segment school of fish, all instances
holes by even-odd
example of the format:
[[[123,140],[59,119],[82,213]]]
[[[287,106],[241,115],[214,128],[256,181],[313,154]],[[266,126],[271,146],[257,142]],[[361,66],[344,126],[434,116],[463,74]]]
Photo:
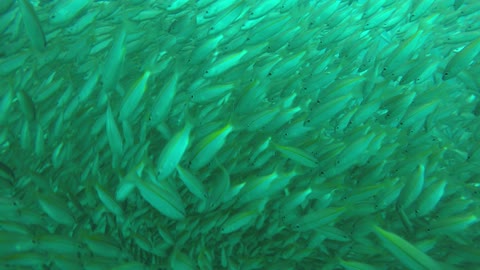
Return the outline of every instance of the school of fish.
[[[64,1],[30,0],[1,0],[0,7],[0,269],[170,269],[177,270],[242,269],[479,269],[480,257],[480,2],[476,0],[263,0],[140,0],[118,1],[75,0]]]

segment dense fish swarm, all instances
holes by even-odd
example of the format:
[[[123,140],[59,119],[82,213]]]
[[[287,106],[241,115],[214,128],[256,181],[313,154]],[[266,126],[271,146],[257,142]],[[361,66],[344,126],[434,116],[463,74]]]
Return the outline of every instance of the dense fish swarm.
[[[323,1],[267,0],[263,1],[205,0],[54,1],[4,0],[0,2],[0,92],[0,264],[2,269],[431,269],[474,269],[480,265],[480,104],[480,2],[476,0],[363,0]]]

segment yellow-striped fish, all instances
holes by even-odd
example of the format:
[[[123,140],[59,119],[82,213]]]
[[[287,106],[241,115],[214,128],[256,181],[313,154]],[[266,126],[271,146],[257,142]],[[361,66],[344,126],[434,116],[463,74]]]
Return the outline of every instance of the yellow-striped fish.
[[[173,219],[178,220],[185,218],[185,207],[181,198],[174,189],[166,183],[157,184],[147,180],[138,179],[137,186],[143,198],[162,214]]]
[[[314,168],[318,166],[318,160],[310,153],[299,148],[288,146],[281,145],[274,143],[273,144],[274,146],[276,150],[277,150],[285,156],[291,159],[299,164],[307,167]]]
[[[373,226],[373,231],[378,237],[381,241],[383,246],[399,260],[402,264],[410,269],[443,269],[439,264],[426,254],[421,251],[413,245],[399,236],[393,233],[387,231],[377,226]]]
[[[225,143],[227,136],[233,131],[233,126],[231,122],[228,122],[225,126],[203,138],[194,148],[194,155],[189,167],[196,170],[201,168],[208,164],[214,157],[218,151],[222,148]]]
[[[146,70],[143,75],[134,85],[125,97],[124,101],[120,110],[119,119],[120,121],[124,121],[131,117],[132,113],[136,110],[147,88],[147,82],[152,72]]]
[[[480,38],[477,38],[470,43],[466,46],[451,59],[450,60],[445,68],[442,78],[444,80],[448,80],[454,77],[459,73],[468,67],[472,61],[480,52]]]
[[[201,180],[195,175],[190,172],[186,169],[179,165],[177,165],[177,171],[179,175],[180,178],[188,189],[193,194],[198,198],[202,200],[208,199],[207,198],[207,192],[205,187]]]
[[[193,127],[193,126],[188,119],[183,129],[174,135],[170,140],[164,147],[157,161],[157,165],[156,167],[158,180],[161,180],[169,176],[175,169],[180,162],[186,150],[189,145],[190,139],[190,133]]]

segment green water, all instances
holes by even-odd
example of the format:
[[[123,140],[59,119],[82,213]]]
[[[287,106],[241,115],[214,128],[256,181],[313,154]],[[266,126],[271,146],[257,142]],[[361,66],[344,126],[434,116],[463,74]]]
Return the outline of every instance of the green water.
[[[480,269],[479,232],[480,198],[479,103],[480,75],[480,4],[476,1],[395,1],[391,0],[309,1],[276,0],[256,1],[209,0],[189,1],[53,1],[3,0],[0,5],[0,269]]]

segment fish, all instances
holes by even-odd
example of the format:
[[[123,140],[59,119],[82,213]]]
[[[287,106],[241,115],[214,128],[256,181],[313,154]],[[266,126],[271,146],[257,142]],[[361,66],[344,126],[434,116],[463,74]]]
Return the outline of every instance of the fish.
[[[4,13],[13,5],[14,1],[15,0],[5,0],[7,1],[3,1],[0,5],[0,13]]]
[[[49,13],[51,13],[50,18],[50,23],[60,25],[65,25],[69,24],[85,10],[89,7],[89,5],[94,1],[90,0],[74,0],[70,1],[67,1],[59,3],[53,7],[53,10]]]
[[[430,213],[437,205],[443,196],[447,183],[445,180],[441,180],[434,183],[430,185],[430,186],[423,190],[418,200],[417,205],[415,212],[416,216],[424,216]]]
[[[117,159],[123,154],[124,149],[124,145],[123,138],[121,134],[117,125],[116,119],[114,117],[112,110],[110,106],[108,106],[106,113],[106,131],[109,145],[114,155],[114,158]]]
[[[7,179],[9,182],[13,182],[16,178],[15,179],[15,174],[13,170],[6,164],[2,162],[0,162],[0,177]]]
[[[196,269],[196,264],[192,258],[188,255],[178,249],[175,249],[172,254],[171,256],[170,265],[173,269],[192,269],[190,270]]]
[[[184,204],[182,200],[173,188],[167,185],[163,184],[158,184],[153,182],[149,180],[138,179],[136,186],[140,192],[143,198],[162,214],[170,218],[175,220],[179,220],[184,219],[186,215],[185,208]]]
[[[19,6],[22,15],[22,19],[25,29],[25,31],[34,49],[40,52],[46,51],[47,41],[41,23],[34,8],[29,0],[18,0],[17,2]]]
[[[152,73],[148,70],[144,72],[144,73],[140,79],[135,83],[131,89],[126,95],[119,114],[119,121],[125,121],[131,117],[133,112],[137,107],[140,102],[142,97],[147,89],[147,82],[151,74]]]
[[[20,252],[24,252],[32,250],[37,247],[36,243],[33,240],[33,236],[28,232],[25,233],[8,231],[4,230],[4,231],[0,232],[1,239],[0,243],[0,247],[2,251],[2,255],[7,255],[14,254]]]
[[[354,261],[350,261],[340,260],[339,264],[343,267],[348,270],[370,270],[377,269],[377,267],[366,263]]]
[[[239,22],[243,21],[242,19],[244,14],[247,13],[245,6],[241,4],[237,4],[228,10],[224,12],[224,15],[217,17],[215,21],[210,28],[208,32],[211,35],[217,34],[221,32],[227,28],[228,27],[233,28],[234,24],[238,25]]]
[[[82,237],[81,238],[84,243],[92,253],[97,254],[103,254],[104,257],[111,258],[116,258],[114,257],[121,258],[122,254],[121,248],[118,243],[114,238],[110,236],[97,233],[89,233],[85,231],[81,232]]]
[[[5,92],[0,102],[0,125],[5,125],[7,122],[9,118],[8,117],[10,108],[13,103],[14,97],[15,96],[12,90],[10,88],[9,90],[5,90]]]
[[[230,90],[234,89],[234,84],[232,83],[225,83],[227,84],[209,85],[202,87],[194,91],[191,96],[192,101],[198,103],[207,103],[222,97],[227,96],[230,91]]]
[[[425,34],[424,36],[423,30],[418,30],[418,31],[398,45],[392,53],[390,58],[386,60],[384,68],[382,72],[383,75],[394,72],[395,73],[399,66],[407,60],[411,58],[413,53],[420,47],[421,47],[425,39]]]
[[[313,269],[369,269],[378,268],[439,269],[474,268],[480,263],[474,251],[478,237],[478,166],[480,162],[478,116],[480,112],[477,44],[480,28],[477,1],[388,0],[338,1],[259,1],[207,0],[149,1],[77,0],[60,1],[0,0],[0,179],[0,268],[118,269],[294,269],[303,266]]]
[[[1,256],[0,258],[5,265],[20,267],[33,267],[36,265],[48,265],[49,263],[49,259],[36,252],[18,252],[18,253],[7,255]]]
[[[114,38],[113,43],[107,56],[106,57],[102,70],[102,76],[103,89],[109,91],[117,85],[124,62],[126,53],[125,41],[127,36],[127,26],[122,24],[117,31],[116,37]]]
[[[344,150],[338,155],[336,163],[337,170],[341,171],[359,162],[359,156],[364,155],[368,155],[368,151],[370,146],[372,142],[375,137],[374,133],[371,132],[367,134],[359,135],[355,140],[348,144]],[[352,139],[356,137],[352,136]]]
[[[444,80],[448,80],[455,77],[457,75],[463,70],[469,66],[472,61],[480,52],[480,38],[477,38],[468,44],[460,51],[451,58],[448,62],[443,73],[442,78]]]
[[[313,168],[317,167],[319,163],[317,159],[311,154],[301,149],[294,147],[279,145],[280,144],[273,143],[274,146],[276,150],[277,150],[287,157],[300,164],[307,167]]]
[[[177,165],[176,168],[180,178],[186,186],[190,192],[200,199],[203,200],[207,199],[208,195],[205,186],[199,178],[193,174],[186,169],[179,165]]]
[[[217,152],[222,148],[225,143],[228,136],[234,129],[233,125],[230,121],[226,125],[205,137],[193,146],[194,148],[193,153],[194,153],[193,157],[190,162],[190,168],[197,170],[203,167],[209,163],[214,157]]]
[[[199,64],[203,61],[205,61],[205,58],[209,56],[215,49],[218,45],[224,38],[224,34],[220,34],[206,40],[202,40],[201,43],[196,46],[192,52],[190,57],[189,58],[189,62],[192,64]]]
[[[256,219],[258,214],[255,210],[246,210],[248,211],[241,212],[234,215],[228,218],[222,225],[220,231],[223,234],[229,234],[246,227],[247,226]]]
[[[176,169],[189,145],[190,139],[190,135],[193,125],[190,120],[186,120],[185,127],[184,125],[183,129],[176,133],[163,148],[157,161],[156,170],[157,168],[157,177],[159,181],[161,181],[170,175]]]
[[[85,252],[82,247],[80,242],[70,238],[59,235],[51,234],[45,234],[38,236],[38,249],[39,249],[45,252],[50,252],[54,254],[60,254],[71,255],[75,256],[76,254],[80,254]]]
[[[424,82],[430,78],[434,79],[433,78],[434,73],[436,72],[440,63],[440,61],[436,59],[424,59],[426,60],[422,61],[416,66],[407,71],[402,77],[400,84],[405,84],[413,82],[416,83],[420,83]]]
[[[220,204],[224,202],[226,197],[231,189],[231,180],[230,175],[226,168],[216,160],[217,166],[216,170],[213,171],[206,183],[207,189],[207,199],[205,207],[200,207],[200,211],[210,210],[214,210],[218,208]],[[244,186],[240,185],[240,190],[242,190]]]
[[[17,99],[19,102],[22,111],[28,121],[34,121],[36,117],[36,110],[35,105],[31,97],[23,90],[19,90],[17,93]]]
[[[97,183],[96,185],[95,183],[95,189],[98,195],[98,196],[107,209],[114,214],[119,217],[123,219],[124,215],[123,211],[121,207],[107,191],[101,186]]]
[[[151,125],[157,125],[163,122],[170,112],[171,107],[174,99],[177,88],[179,77],[177,73],[172,73],[166,83],[162,88],[160,92],[157,96],[151,111],[149,118]]]
[[[305,126],[310,127],[321,125],[325,121],[331,118],[343,110],[348,109],[348,103],[354,98],[350,95],[345,95],[336,98],[324,103],[320,106],[315,106],[312,111],[305,123]]]
[[[259,130],[263,128],[273,121],[280,112],[280,108],[276,107],[278,108],[275,108],[255,113],[254,115],[248,116],[242,121],[246,121],[246,129],[250,131]]]
[[[428,9],[433,5],[434,1],[432,0],[423,0],[418,2],[414,5],[410,15],[410,21],[418,20],[422,16],[423,16]]]
[[[292,229],[295,231],[300,231],[305,232],[310,231],[317,227],[321,227],[321,226],[334,223],[336,219],[340,217],[345,211],[347,207],[331,207],[315,211],[313,211],[302,216],[297,219],[293,216],[288,218],[289,219],[291,218],[293,220],[288,220],[287,222],[291,223]]]
[[[246,203],[255,200],[259,199],[264,196],[270,193],[271,187],[279,176],[276,170],[269,174],[256,177],[251,177],[245,181],[245,186],[241,190],[239,195],[239,203]]]
[[[47,215],[60,224],[71,225],[75,223],[75,218],[72,212],[66,204],[62,203],[62,199],[52,194],[37,194],[39,204],[42,209]]]
[[[82,16],[76,20],[66,28],[66,32],[67,30],[69,34],[75,35],[73,34],[79,34],[83,31],[89,28],[92,24],[97,16],[100,12],[97,10],[93,10],[93,12],[90,12]]]
[[[480,221],[478,217],[474,214],[465,214],[463,215],[459,215],[444,217],[438,220],[434,221],[428,226],[427,231],[433,233],[439,234],[439,235],[459,232],[466,229],[470,226]]]
[[[425,178],[425,167],[423,164],[419,164],[416,168],[413,175],[407,179],[404,187],[398,199],[398,206],[404,208],[408,207],[412,203],[417,199],[423,189]]]
[[[291,194],[282,201],[282,209],[285,211],[293,210],[295,208],[307,201],[307,199],[312,192],[312,188],[308,187],[307,189],[294,193],[296,194]]]
[[[224,55],[220,58],[211,64],[204,72],[204,77],[206,78],[210,78],[215,77],[223,73],[232,68],[240,63],[245,54],[247,54],[247,50],[243,49],[243,50]]]
[[[391,232],[385,230],[377,226],[373,226],[373,231],[377,237],[381,240],[383,246],[398,259],[399,262],[403,264],[403,265],[412,269],[438,269],[442,267],[434,260],[426,254],[421,251],[413,245],[399,236]]]

